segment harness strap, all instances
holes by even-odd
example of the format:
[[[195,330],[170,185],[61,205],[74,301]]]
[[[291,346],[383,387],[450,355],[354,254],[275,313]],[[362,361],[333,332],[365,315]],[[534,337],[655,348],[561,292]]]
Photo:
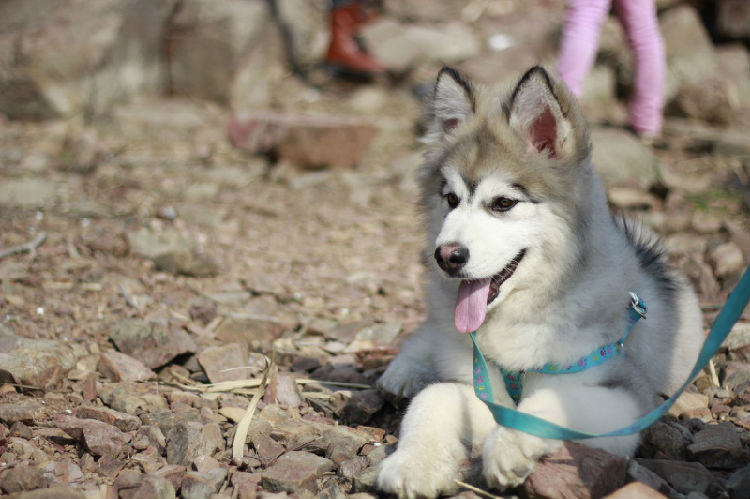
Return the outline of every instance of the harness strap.
[[[646,317],[647,308],[642,299],[637,294],[630,292],[631,303],[628,309],[627,322],[624,335],[615,342],[605,345],[582,357],[570,364],[563,366],[553,363],[549,363],[540,368],[533,368],[517,371],[507,370],[501,366],[500,370],[508,393],[517,405],[521,397],[522,391],[522,378],[525,372],[533,372],[547,374],[566,374],[579,372],[603,363],[612,358],[624,354],[624,343],[636,323],[642,318]],[[474,334],[472,332],[472,339],[476,347]]]
[[[726,303],[715,320],[700,352],[696,363],[686,381],[677,392],[655,408],[641,417],[631,425],[600,434],[592,434],[560,426],[530,414],[517,411],[492,402],[492,391],[487,369],[487,364],[476,343],[473,332],[472,339],[474,346],[474,373],[484,374],[481,385],[478,386],[475,378],[474,389],[476,396],[486,404],[498,424],[540,437],[561,440],[577,440],[601,437],[622,436],[637,433],[651,425],[667,412],[679,396],[708,362],[729,334],[732,327],[740,317],[750,298],[750,267],[748,267],[739,282],[729,295]]]

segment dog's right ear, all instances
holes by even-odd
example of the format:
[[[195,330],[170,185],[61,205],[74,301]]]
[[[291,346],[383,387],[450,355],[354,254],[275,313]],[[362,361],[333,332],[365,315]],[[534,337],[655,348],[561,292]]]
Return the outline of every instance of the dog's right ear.
[[[430,106],[431,115],[430,134],[433,139],[440,139],[450,134],[462,123],[471,118],[474,112],[474,92],[471,84],[455,69],[448,67],[444,67],[440,70],[435,84],[433,96]]]

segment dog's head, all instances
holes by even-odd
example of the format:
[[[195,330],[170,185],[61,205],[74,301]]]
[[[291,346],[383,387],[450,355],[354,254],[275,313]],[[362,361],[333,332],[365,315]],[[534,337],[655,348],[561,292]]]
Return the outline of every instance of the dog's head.
[[[455,313],[456,328],[466,332],[475,330],[482,324],[488,310],[500,303],[525,276],[527,285],[538,285],[546,279],[538,267],[547,260],[555,258],[555,264],[565,266],[571,251],[571,237],[578,223],[582,176],[591,174],[588,159],[590,147],[585,125],[570,92],[539,66],[525,73],[511,93],[502,94],[473,85],[454,69],[444,68],[438,75],[430,108],[430,120],[424,141],[427,145],[427,161],[422,171],[423,203],[428,214],[430,236],[435,245],[427,249],[443,277],[460,280]]]

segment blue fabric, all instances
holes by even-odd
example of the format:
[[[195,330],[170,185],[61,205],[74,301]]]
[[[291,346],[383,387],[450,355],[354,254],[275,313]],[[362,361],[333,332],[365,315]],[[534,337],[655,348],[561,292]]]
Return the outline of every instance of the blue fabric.
[[[486,376],[480,390],[474,382],[475,395],[486,404],[498,424],[544,438],[563,440],[577,440],[601,437],[620,436],[637,433],[651,425],[667,412],[679,396],[708,362],[728,335],[732,327],[740,317],[750,298],[750,267],[748,267],[739,282],[730,294],[726,303],[715,320],[700,352],[694,367],[684,384],[674,395],[627,427],[600,434],[591,434],[560,426],[527,413],[517,411],[492,402],[492,391],[488,376]],[[478,370],[487,374],[487,364],[475,341],[474,333],[471,338],[474,343],[474,373]],[[488,392],[490,396],[482,396]]]
[[[501,365],[500,370],[508,393],[517,405],[521,397],[522,391],[522,378],[525,372],[534,372],[548,374],[566,374],[579,372],[603,363],[612,358],[624,354],[624,343],[636,323],[646,315],[647,309],[643,300],[634,293],[630,293],[632,301],[629,307],[625,334],[616,342],[602,346],[589,354],[566,366],[561,366],[555,363],[549,363],[540,368],[533,368],[522,371],[514,371],[506,370]],[[476,348],[474,333],[472,333],[472,339]]]

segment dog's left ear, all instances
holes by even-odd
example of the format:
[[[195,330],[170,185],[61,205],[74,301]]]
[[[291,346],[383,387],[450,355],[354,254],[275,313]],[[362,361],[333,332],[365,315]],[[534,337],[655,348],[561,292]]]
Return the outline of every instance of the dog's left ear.
[[[511,97],[506,111],[510,125],[527,143],[530,149],[543,156],[556,159],[566,159],[579,152],[579,139],[587,140],[583,137],[577,137],[575,129],[579,116],[572,95],[560,84],[555,83],[545,69],[537,66],[528,70],[520,80]]]

